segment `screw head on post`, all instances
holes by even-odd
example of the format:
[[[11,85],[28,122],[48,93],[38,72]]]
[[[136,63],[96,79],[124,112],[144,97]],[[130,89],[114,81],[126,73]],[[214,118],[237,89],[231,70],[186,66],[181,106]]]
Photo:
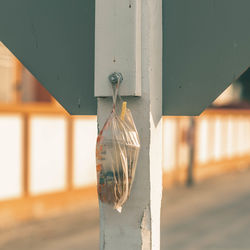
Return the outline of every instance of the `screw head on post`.
[[[123,78],[122,74],[118,72],[116,72],[112,73],[109,77],[109,82],[110,80],[111,84],[115,84],[120,83],[118,84],[122,83],[123,79]]]

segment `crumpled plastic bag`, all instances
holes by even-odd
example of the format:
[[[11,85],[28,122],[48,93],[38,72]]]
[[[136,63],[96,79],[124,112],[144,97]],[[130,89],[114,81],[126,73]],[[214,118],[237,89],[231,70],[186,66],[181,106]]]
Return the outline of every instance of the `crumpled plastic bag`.
[[[98,189],[98,195],[101,202],[109,204],[115,209],[120,212],[123,205],[129,197],[135,174],[140,148],[140,143],[138,133],[130,110],[126,107],[127,103],[123,102],[120,114],[118,110],[120,108],[117,103],[117,99],[119,84],[114,87],[113,100],[113,108],[110,115],[99,134],[97,139],[96,150],[96,161]]]

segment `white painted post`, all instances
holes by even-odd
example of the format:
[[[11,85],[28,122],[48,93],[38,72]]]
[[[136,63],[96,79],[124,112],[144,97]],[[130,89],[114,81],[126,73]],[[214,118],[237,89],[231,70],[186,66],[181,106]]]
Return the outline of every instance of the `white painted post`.
[[[161,120],[162,112],[162,0],[142,0],[141,33],[142,37],[141,56],[142,54],[141,97],[131,97],[125,98],[128,102],[128,106],[132,112],[139,133],[141,144],[141,149],[135,179],[130,198],[125,204],[121,213],[114,210],[110,206],[100,203],[100,250],[138,250],[147,249],[160,250],[160,214],[162,191],[162,124]],[[100,130],[111,111],[112,104],[110,98],[98,98],[98,126]],[[106,50],[105,45],[102,50]]]

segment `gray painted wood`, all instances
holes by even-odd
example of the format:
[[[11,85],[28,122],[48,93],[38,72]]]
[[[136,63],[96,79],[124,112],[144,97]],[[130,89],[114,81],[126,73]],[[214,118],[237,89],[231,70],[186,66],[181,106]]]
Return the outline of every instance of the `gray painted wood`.
[[[112,72],[120,72],[123,76],[123,81],[120,87],[119,95],[126,96],[141,96],[141,35],[141,0],[125,0],[121,1],[113,0],[96,0],[95,35],[95,96],[97,97],[112,96],[112,88],[110,83],[108,77]]]
[[[139,134],[141,147],[134,181],[130,196],[128,200],[124,205],[121,214],[113,209],[110,205],[100,202],[100,250],[160,250],[160,212],[162,192],[162,136],[162,70],[162,0],[142,0],[142,28],[141,32],[142,36],[142,74],[141,78],[142,86],[140,98],[130,97],[126,99],[128,103],[128,107],[131,111]],[[97,118],[99,131],[101,129],[110,113],[110,108],[112,104],[111,98],[98,98],[98,113]],[[105,46],[101,49],[105,50]]]
[[[83,114],[87,115],[96,114],[96,100],[94,97],[94,37],[95,1],[91,0],[26,0],[0,0],[0,39],[50,92],[67,110],[70,114]]]
[[[245,0],[163,0],[164,5],[163,10],[164,26],[163,31],[164,41],[163,70],[163,115],[198,115],[235,79],[239,77],[250,65],[250,17],[249,13],[250,7],[250,0]]]
[[[250,65],[250,34],[249,30],[250,18],[249,14],[250,0],[244,0],[163,0],[163,45],[164,49],[163,56],[163,115],[198,115],[234,80],[240,76]],[[41,0],[0,0],[0,39],[68,111],[72,114],[96,114],[96,101],[94,97],[94,57],[95,1],[91,0]]]

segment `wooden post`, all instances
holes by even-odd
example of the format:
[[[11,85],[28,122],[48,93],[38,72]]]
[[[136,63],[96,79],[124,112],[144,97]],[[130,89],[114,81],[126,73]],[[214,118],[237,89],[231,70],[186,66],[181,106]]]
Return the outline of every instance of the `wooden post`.
[[[22,184],[23,197],[28,197],[30,193],[30,182],[29,178],[30,172],[30,164],[29,160],[30,154],[30,126],[29,115],[25,113],[24,117],[23,118],[23,133],[22,131],[23,137],[23,157]]]
[[[187,173],[187,179],[186,184],[189,188],[190,187],[194,184],[194,171],[195,153],[195,138],[196,128],[195,123],[196,121],[194,117],[190,117],[189,121],[188,138],[189,155]]]
[[[73,160],[74,144],[73,142],[74,138],[74,134],[73,117],[67,116],[67,154],[68,158],[67,159],[67,190],[71,192],[74,187],[73,178]]]
[[[136,250],[149,249],[160,250],[160,214],[162,191],[162,86],[162,0],[141,0],[142,7],[141,26],[142,43],[141,48],[142,61],[141,90],[141,97],[131,97],[125,98],[132,113],[139,133],[141,144],[141,149],[135,179],[130,197],[123,207],[122,213],[117,212],[111,207],[100,202],[100,250],[126,250],[131,249]],[[98,98],[98,127],[100,131],[112,108],[111,98]],[[102,50],[106,50],[105,45]]]

